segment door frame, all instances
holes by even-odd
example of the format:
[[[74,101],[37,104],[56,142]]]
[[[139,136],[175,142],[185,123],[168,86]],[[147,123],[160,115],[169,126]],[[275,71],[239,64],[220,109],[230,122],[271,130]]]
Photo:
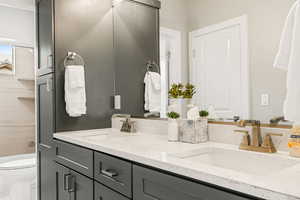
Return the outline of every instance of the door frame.
[[[200,36],[213,32],[234,26],[239,25],[241,33],[240,37],[241,41],[241,81],[241,96],[241,108],[242,108],[240,117],[246,119],[250,117],[250,91],[249,76],[249,72],[248,37],[248,19],[247,15],[242,15],[242,16],[232,19],[216,24],[212,25],[199,29],[193,31],[189,33],[189,52],[190,74],[190,80],[193,82],[195,79],[195,73],[193,73],[193,65],[194,49],[195,39]]]
[[[171,81],[175,83],[181,83],[183,79],[182,72],[183,71],[182,66],[182,37],[181,32],[177,30],[164,27],[160,27],[160,40],[164,37],[165,37],[171,41],[172,45],[171,52],[172,52],[171,57],[172,69],[172,73],[170,73],[170,69],[168,69],[167,80],[169,85]],[[163,108],[161,108],[161,117],[166,117],[169,102],[168,93],[169,88],[167,88],[166,95],[165,93],[167,101],[162,104]],[[161,45],[162,43],[160,41],[160,47],[159,47],[161,50]]]
[[[174,45],[174,63],[176,63],[176,64],[172,70],[175,70],[175,74],[177,74],[180,76],[176,78],[179,79],[176,81],[181,82],[182,82],[183,79],[182,74],[182,67],[181,69],[182,63],[182,51],[181,46],[182,48],[181,36],[181,32],[174,29],[172,29],[164,27],[160,27],[160,37],[163,35],[172,40],[172,42]]]

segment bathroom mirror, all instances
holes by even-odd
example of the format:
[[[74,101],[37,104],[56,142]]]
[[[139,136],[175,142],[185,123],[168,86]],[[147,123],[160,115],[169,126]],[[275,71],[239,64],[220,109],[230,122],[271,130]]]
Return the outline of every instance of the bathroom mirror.
[[[175,83],[192,83],[196,88],[196,93],[193,98],[192,103],[205,110],[214,110],[215,118],[224,120],[231,119],[235,116],[245,119],[258,119],[266,123],[273,117],[283,116],[283,107],[286,91],[286,72],[273,67],[285,21],[289,11],[295,0],[205,0],[161,0],[160,19],[160,56],[161,92],[161,118],[165,118],[170,99],[168,99],[168,89]]]

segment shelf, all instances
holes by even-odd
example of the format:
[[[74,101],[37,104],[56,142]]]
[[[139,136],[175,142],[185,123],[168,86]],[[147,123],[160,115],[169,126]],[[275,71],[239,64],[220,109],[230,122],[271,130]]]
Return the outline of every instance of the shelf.
[[[33,96],[20,96],[16,98],[19,98],[17,99],[24,100],[35,100],[35,97]]]
[[[22,81],[35,81],[35,79],[33,78],[24,78],[26,77],[23,78],[19,77],[21,78],[17,78],[17,80]]]
[[[0,123],[0,127],[35,127],[35,124],[33,123]]]

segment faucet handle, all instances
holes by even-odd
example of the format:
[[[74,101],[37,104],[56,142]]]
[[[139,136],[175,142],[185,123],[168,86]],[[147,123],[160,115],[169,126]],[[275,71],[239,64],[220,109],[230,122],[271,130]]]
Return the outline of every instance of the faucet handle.
[[[279,133],[267,133],[266,136],[283,136],[283,134]]]
[[[277,133],[267,133],[265,137],[263,142],[262,147],[269,149],[270,154],[271,153],[273,153],[277,152],[277,151],[273,143],[271,136],[283,136],[283,134]]]
[[[234,130],[235,133],[240,133],[245,134],[243,137],[243,139],[240,145],[243,146],[249,146],[250,142],[250,140],[249,131],[245,130]]]
[[[240,120],[236,122],[237,126],[240,127],[245,127],[246,125],[246,121],[244,120]]]

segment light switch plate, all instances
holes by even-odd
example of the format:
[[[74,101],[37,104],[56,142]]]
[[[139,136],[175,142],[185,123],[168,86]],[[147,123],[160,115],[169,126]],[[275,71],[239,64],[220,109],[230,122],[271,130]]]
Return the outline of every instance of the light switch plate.
[[[262,94],[261,97],[261,106],[268,106],[269,104],[269,94]]]
[[[114,98],[114,109],[120,110],[121,108],[121,96],[119,95],[115,95]]]

